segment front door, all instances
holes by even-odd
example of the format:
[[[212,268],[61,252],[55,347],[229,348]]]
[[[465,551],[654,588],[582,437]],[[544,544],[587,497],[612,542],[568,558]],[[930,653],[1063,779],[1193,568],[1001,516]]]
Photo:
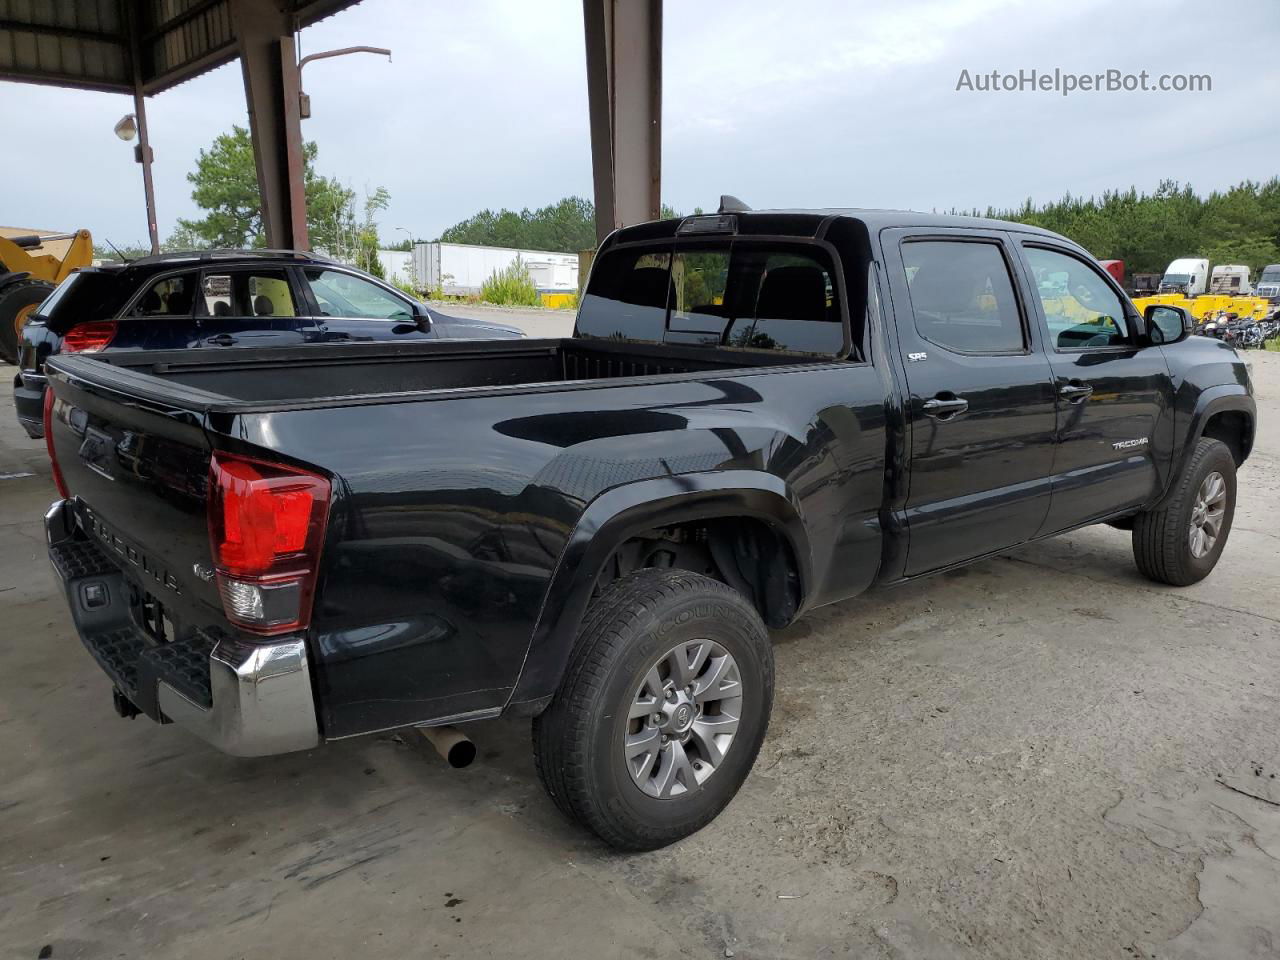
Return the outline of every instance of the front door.
[[[931,231],[925,235],[895,229],[884,250],[898,261],[889,268],[899,344],[908,387],[908,418],[911,459],[906,514],[909,542],[905,574],[916,575],[1026,541],[1039,531],[1049,507],[1055,421],[1055,396],[1050,367],[1013,278],[1013,252],[1005,235],[996,231]]]
[[[436,338],[437,331],[418,322],[413,304],[405,297],[369,280],[342,269],[308,266],[299,270],[305,285],[305,292],[313,302],[311,308],[315,318],[318,339],[322,342],[345,341],[392,341],[399,342]]]
[[[1037,240],[1023,241],[1022,254],[1041,328],[1047,338],[1047,352],[1058,394],[1057,452],[1054,460],[1052,503],[1041,533],[1050,534],[1146,504],[1159,492],[1172,460],[1173,422],[1172,380],[1160,347],[1139,346],[1121,293],[1099,267],[1077,252]]]

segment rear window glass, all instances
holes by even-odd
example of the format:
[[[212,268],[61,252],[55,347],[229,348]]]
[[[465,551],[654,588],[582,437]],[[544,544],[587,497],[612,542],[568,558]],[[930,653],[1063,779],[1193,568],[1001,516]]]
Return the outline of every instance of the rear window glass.
[[[133,308],[133,315],[141,317],[168,316],[191,316],[195,292],[195,273],[184,273],[163,278],[151,284]]]
[[[825,250],[813,245],[729,240],[678,244],[671,251],[648,248],[614,249],[598,257],[578,315],[578,336],[686,344],[828,356],[841,355],[845,347],[843,316],[832,263]]]

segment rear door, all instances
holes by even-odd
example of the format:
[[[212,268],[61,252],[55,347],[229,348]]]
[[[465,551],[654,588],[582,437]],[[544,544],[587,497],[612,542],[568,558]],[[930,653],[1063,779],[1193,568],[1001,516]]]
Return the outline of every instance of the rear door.
[[[314,318],[316,336],[321,342],[344,341],[405,341],[437,338],[439,332],[429,326],[426,330],[419,324],[415,306],[407,297],[350,271],[334,267],[309,266],[298,269],[309,311]]]
[[[1057,395],[1057,450],[1054,463],[1052,503],[1041,532],[1052,533],[1148,503],[1159,491],[1172,459],[1173,419],[1172,379],[1160,347],[1139,345],[1132,321],[1133,309],[1119,288],[1091,259],[1070,247],[1036,239],[1019,243],[1038,326],[1045,337]]]
[[[1049,508],[1055,425],[1055,395],[1050,367],[1015,278],[1015,253],[1003,231],[894,229],[885,231],[883,241],[908,392],[907,411],[910,440],[910,479],[906,508],[909,537],[906,575],[916,575],[1026,541],[1039,531]]]
[[[293,345],[315,340],[315,326],[305,309],[299,309],[299,300],[288,269],[281,267],[214,267],[203,270],[195,307],[199,338],[201,346],[214,348]]]

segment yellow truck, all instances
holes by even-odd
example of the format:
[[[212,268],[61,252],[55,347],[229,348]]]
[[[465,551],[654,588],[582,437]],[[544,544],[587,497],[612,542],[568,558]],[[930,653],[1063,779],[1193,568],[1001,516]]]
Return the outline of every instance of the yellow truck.
[[[22,328],[30,314],[66,276],[75,269],[92,264],[93,248],[90,232],[83,229],[70,234],[13,227],[0,227],[0,361],[15,363]]]

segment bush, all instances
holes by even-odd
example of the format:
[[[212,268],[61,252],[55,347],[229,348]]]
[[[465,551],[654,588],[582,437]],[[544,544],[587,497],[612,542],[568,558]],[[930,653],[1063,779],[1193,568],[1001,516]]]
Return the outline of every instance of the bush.
[[[403,280],[398,276],[394,276],[389,282],[404,293],[416,299],[420,299],[420,295],[414,284],[410,281]]]
[[[518,258],[504,269],[495,271],[482,285],[480,295],[482,300],[493,304],[504,305],[537,306],[542,302],[536,285],[522,261]]]

